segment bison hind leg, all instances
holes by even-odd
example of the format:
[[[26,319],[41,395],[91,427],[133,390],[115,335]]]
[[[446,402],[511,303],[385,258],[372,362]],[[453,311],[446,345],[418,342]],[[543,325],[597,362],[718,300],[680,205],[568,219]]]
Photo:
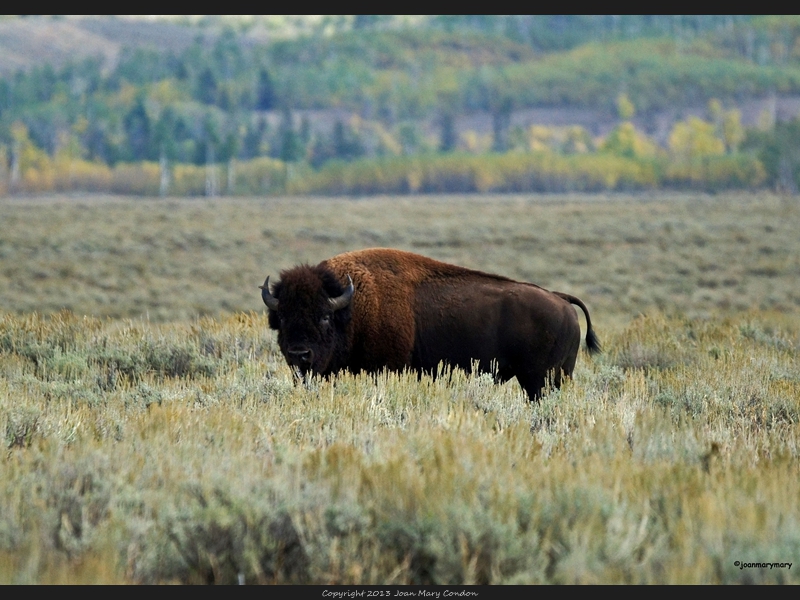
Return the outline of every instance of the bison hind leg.
[[[538,403],[542,396],[547,383],[547,377],[543,374],[521,373],[517,373],[516,377],[521,386],[527,394],[530,401]]]
[[[557,368],[544,373],[517,373],[516,377],[521,386],[527,394],[530,401],[538,403],[546,391],[560,388],[564,378],[571,378],[571,372],[561,368]]]
[[[506,382],[514,377],[514,371],[509,367],[498,369],[492,371],[492,375],[496,384],[501,384]]]

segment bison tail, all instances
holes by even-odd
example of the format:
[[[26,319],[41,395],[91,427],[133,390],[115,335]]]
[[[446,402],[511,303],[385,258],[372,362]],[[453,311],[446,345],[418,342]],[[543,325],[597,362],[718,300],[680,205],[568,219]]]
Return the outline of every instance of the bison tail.
[[[592,354],[600,353],[602,350],[600,343],[595,333],[592,329],[588,329],[586,336],[586,344],[589,352]]]
[[[592,354],[595,354],[601,352],[601,345],[593,329],[589,312],[584,303],[579,299],[571,295],[559,292],[554,292],[555,294],[569,302],[581,308],[585,316],[587,324],[587,331],[585,339],[588,351]]]

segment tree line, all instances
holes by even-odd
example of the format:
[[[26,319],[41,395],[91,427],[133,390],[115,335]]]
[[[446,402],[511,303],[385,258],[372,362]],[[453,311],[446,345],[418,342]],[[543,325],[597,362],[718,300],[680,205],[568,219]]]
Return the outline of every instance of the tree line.
[[[741,124],[720,108],[731,100],[763,94],[800,92],[800,20],[739,17],[554,16],[540,17],[434,17],[415,29],[392,28],[390,18],[362,16],[340,33],[253,45],[230,27],[213,39],[200,37],[182,53],[162,52],[145,48],[125,48],[112,69],[92,58],[57,69],[44,65],[0,79],[0,146],[6,169],[6,189],[22,180],[24,169],[44,170],[45,161],[78,160],[115,169],[119,164],[140,163],[205,166],[265,158],[320,170],[333,161],[349,162],[434,153],[534,152],[541,148],[563,154],[604,151],[632,158],[651,142],[626,119],[618,103],[622,96],[642,115],[670,105],[724,99],[707,119],[724,153],[748,152],[763,162],[767,180],[788,182],[786,162],[791,139],[772,126],[754,132],[744,145]],[[511,113],[520,108],[568,105],[606,108],[619,114],[621,125],[604,141],[595,140],[585,130],[538,132],[511,126]],[[475,132],[455,130],[457,116],[480,110],[491,114],[492,134],[488,142]],[[343,113],[326,132],[315,128],[300,112],[335,107]],[[687,123],[673,132],[685,147],[697,142],[700,125]],[[423,121],[435,123],[436,136],[425,130]],[[558,43],[548,32],[561,31]],[[672,159],[680,153],[670,148]]]

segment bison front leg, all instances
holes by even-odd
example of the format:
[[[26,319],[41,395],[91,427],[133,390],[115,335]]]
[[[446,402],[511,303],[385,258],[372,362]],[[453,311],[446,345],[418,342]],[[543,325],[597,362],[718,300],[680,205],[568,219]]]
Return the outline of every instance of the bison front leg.
[[[296,386],[302,386],[307,390],[314,389],[314,382],[319,376],[311,371],[304,371],[297,367],[291,367],[293,383]]]
[[[298,367],[294,367],[290,366],[290,369],[292,373],[293,384],[296,386],[301,384],[305,384],[307,380],[306,381],[306,376]]]

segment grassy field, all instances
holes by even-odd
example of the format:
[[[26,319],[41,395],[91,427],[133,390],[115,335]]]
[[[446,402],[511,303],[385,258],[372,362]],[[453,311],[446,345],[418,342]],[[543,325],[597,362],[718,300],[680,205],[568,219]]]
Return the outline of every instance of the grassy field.
[[[769,195],[388,197],[355,199],[134,200],[102,197],[5,198],[0,204],[0,425],[5,448],[0,459],[0,583],[176,582],[453,583],[798,583],[797,566],[741,567],[741,563],[800,563],[800,319],[800,203]],[[458,372],[434,380],[407,375],[347,376],[295,388],[267,323],[258,285],[284,268],[369,246],[391,246],[529,281],[584,299],[605,352],[592,360],[582,350],[574,380],[531,405],[515,381],[502,385]]]

